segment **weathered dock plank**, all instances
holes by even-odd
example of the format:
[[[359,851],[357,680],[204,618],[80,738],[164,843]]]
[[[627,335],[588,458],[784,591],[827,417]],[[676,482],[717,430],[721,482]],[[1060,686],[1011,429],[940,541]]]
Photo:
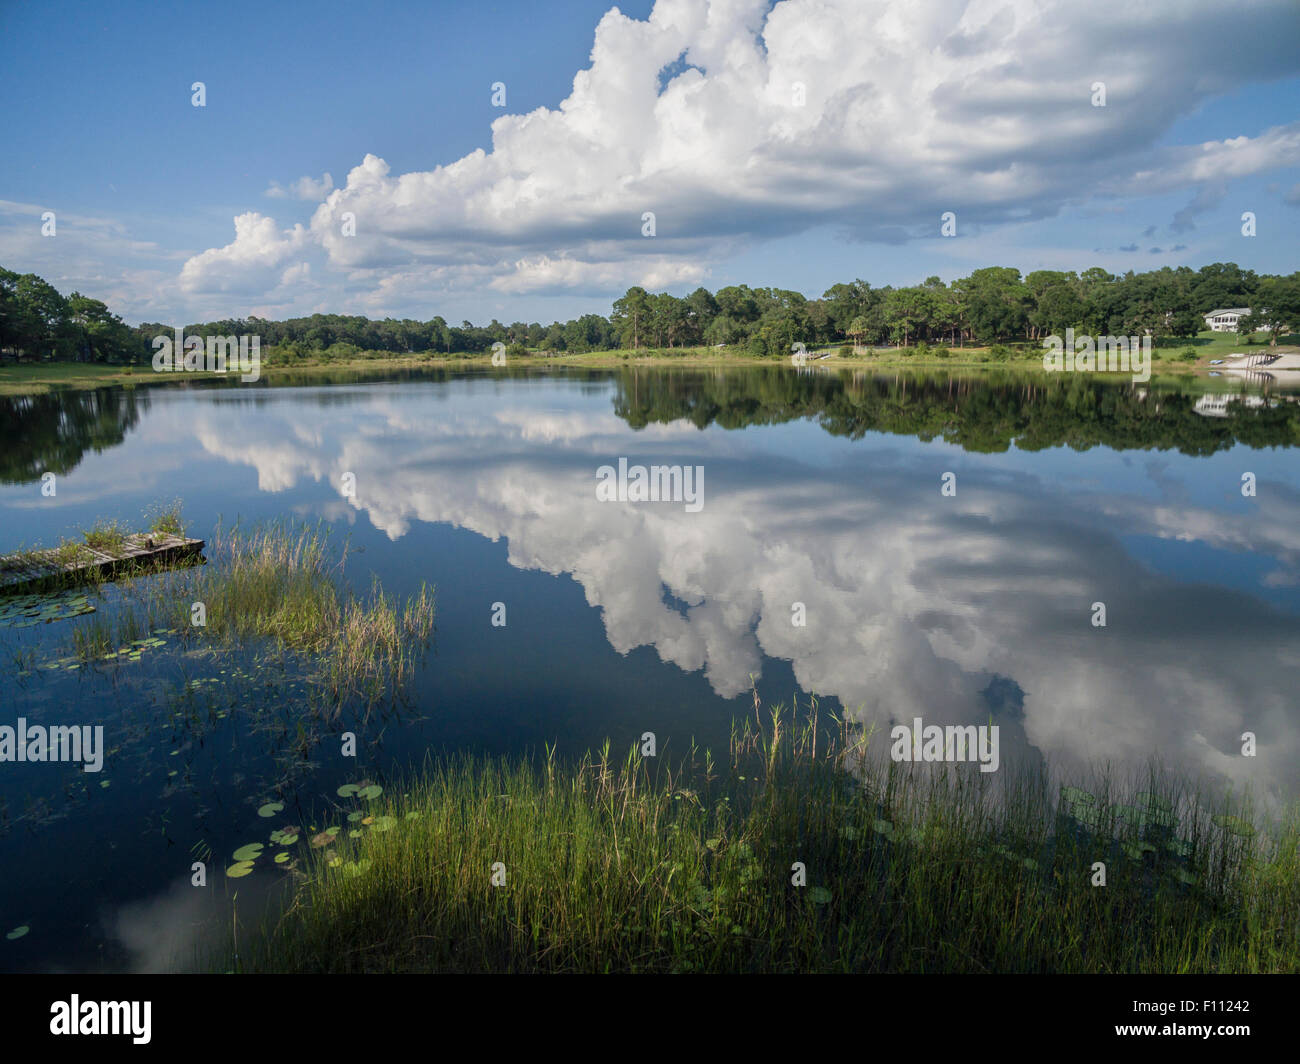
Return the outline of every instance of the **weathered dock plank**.
[[[76,544],[73,560],[62,560],[66,555],[66,548],[48,548],[0,556],[0,594],[25,589],[38,584],[64,586],[92,579],[106,579],[143,566],[165,566],[188,560],[200,554],[205,545],[204,541],[170,534],[150,533],[133,533],[124,537],[120,547],[112,551]]]

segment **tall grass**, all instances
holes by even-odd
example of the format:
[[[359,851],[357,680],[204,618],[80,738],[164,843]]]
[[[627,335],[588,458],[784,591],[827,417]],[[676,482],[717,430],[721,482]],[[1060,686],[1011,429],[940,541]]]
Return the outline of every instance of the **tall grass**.
[[[367,598],[358,597],[344,586],[340,575],[346,551],[330,549],[324,528],[275,523],[251,529],[217,529],[208,544],[209,565],[166,572],[125,585],[126,605],[111,618],[94,618],[73,632],[73,652],[87,662],[160,629],[169,629],[188,647],[215,650],[267,648],[300,654],[318,665],[323,687],[335,705],[355,696],[371,702],[410,677],[418,653],[433,634],[434,602],[432,590],[423,583],[415,596],[402,605],[375,584]],[[204,624],[194,625],[194,604],[202,603]]]
[[[241,933],[227,966],[249,971],[468,971],[1239,972],[1300,970],[1300,822],[1294,809],[1267,833],[1245,834],[1243,821],[1215,820],[1189,786],[1155,773],[1141,784],[1159,814],[1147,822],[1127,812],[1116,829],[1119,790],[1090,796],[1103,815],[1078,817],[1037,769],[995,784],[969,766],[902,766],[870,756],[870,742],[842,721],[830,742],[810,722],[778,709],[762,724],[734,728],[727,766],[694,749],[676,769],[633,751],[619,762],[605,749],[571,764],[457,756],[430,763],[402,798],[386,802],[384,826],[323,852],[307,850],[291,902],[275,922]],[[1106,863],[1106,886],[1094,886],[1097,861]],[[505,885],[492,886],[493,865],[504,866]],[[1184,814],[1169,823],[1164,803]],[[807,883],[794,886],[801,864]]]

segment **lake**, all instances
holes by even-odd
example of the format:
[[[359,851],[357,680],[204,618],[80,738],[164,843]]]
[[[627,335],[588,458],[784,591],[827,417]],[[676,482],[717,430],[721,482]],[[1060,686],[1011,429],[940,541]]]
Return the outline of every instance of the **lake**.
[[[1064,768],[1107,765],[1138,775],[1152,761],[1275,805],[1300,796],[1300,404],[1284,391],[1205,395],[1193,388],[988,373],[975,377],[771,367],[730,370],[450,371],[142,388],[0,399],[0,552],[53,541],[108,517],[138,529],[145,508],[180,496],[192,536],[277,518],[326,522],[345,557],[349,585],[411,595],[423,580],[437,587],[436,634],[401,703],[303,735],[294,716],[296,679],[258,674],[250,660],[213,666],[202,705],[176,708],[197,668],[163,643],[129,664],[54,669],[81,618],[0,630],[0,720],[104,725],[107,754],[100,774],[65,764],[0,763],[0,934],[22,925],[31,931],[0,943],[0,970],[146,970],[189,965],[196,942],[225,920],[237,890],[241,913],[254,912],[274,887],[273,873],[230,882],[221,874],[234,848],[266,835],[257,809],[274,798],[316,824],[340,785],[363,777],[391,786],[440,751],[581,753],[607,739],[621,753],[653,731],[661,758],[727,743],[731,720],[764,704],[808,699],[888,733],[890,723],[998,724],[1003,765],[1039,760]],[[598,498],[599,468],[698,470],[696,502]],[[210,852],[208,888],[190,887],[191,861]],[[118,608],[117,590],[90,595],[101,616]],[[339,756],[342,730],[356,732],[357,758]],[[55,473],[56,495],[41,494],[45,472]],[[1245,732],[1255,734],[1255,756],[1242,756]]]

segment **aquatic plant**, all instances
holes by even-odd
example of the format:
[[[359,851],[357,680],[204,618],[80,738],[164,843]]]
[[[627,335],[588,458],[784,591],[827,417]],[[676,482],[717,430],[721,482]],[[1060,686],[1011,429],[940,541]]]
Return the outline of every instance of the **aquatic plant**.
[[[611,757],[609,746],[577,760],[456,756],[430,762],[424,772],[378,800],[364,801],[368,812],[327,849],[306,849],[287,911],[240,940],[240,969],[262,971],[759,971],[1222,972],[1300,971],[1300,808],[1262,822],[1240,801],[1227,802],[1158,772],[1134,784],[1107,776],[1057,789],[1045,768],[1006,769],[998,780],[954,766],[898,765],[843,720],[821,735],[807,717],[777,708],[761,727],[751,722],[735,727],[726,763],[693,749],[679,760]],[[1097,861],[1106,865],[1106,887],[1093,886]]]
[[[334,715],[351,700],[368,707],[402,689],[433,633],[434,595],[428,584],[402,603],[375,584],[363,598],[344,587],[339,574],[345,554],[329,549],[326,528],[277,522],[249,530],[216,530],[208,544],[209,565],[163,572],[147,578],[123,582],[124,606],[114,616],[85,623],[73,632],[73,650],[83,664],[92,660],[113,661],[124,652],[134,660],[142,649],[159,646],[158,631],[177,637],[185,648],[224,653],[262,649],[291,656],[315,682],[312,691],[316,713]],[[198,600],[205,604],[205,624],[199,628],[190,623],[190,605]],[[213,683],[211,676],[191,683]]]
[[[95,607],[84,593],[70,590],[41,594],[19,594],[0,597],[0,627],[25,628],[95,612]]]

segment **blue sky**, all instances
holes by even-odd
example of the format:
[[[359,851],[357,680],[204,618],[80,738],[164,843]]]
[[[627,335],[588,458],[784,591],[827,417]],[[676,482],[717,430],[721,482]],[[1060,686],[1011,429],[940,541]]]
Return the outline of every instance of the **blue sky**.
[[[1206,0],[1058,4],[844,0],[670,0],[612,5],[575,0],[558,6],[522,2],[344,5],[0,4],[0,92],[5,100],[0,161],[0,264],[106,300],[129,321],[331,312],[402,316],[545,321],[601,311],[631,283],[678,292],[742,282],[819,294],[832,282],[860,277],[878,285],[960,276],[979,266],[1139,269],[1230,260],[1264,272],[1294,272],[1300,220],[1300,9],[1292,0],[1245,0],[1228,10]],[[956,212],[956,238],[938,235],[942,210]],[[41,212],[56,212],[57,235],[41,236]],[[1106,82],[1106,107],[1091,106],[1091,85]],[[191,106],[192,82],[205,82],[206,107]],[[1241,235],[1242,212],[1255,212],[1257,236]],[[492,83],[506,84],[506,107],[492,106]],[[656,214],[656,235],[642,235],[644,211]]]

